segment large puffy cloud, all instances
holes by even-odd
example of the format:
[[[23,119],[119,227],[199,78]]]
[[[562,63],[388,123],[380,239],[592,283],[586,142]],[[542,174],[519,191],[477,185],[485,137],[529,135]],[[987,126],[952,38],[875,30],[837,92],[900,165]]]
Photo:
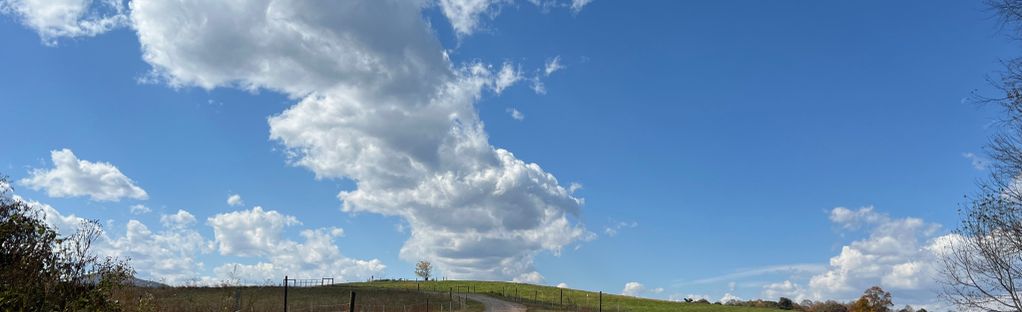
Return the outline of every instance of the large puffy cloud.
[[[420,13],[428,1],[338,1],[330,2],[282,0],[202,2],[198,1],[137,0],[131,3],[132,16],[146,59],[154,68],[152,75],[176,86],[263,88],[280,91],[301,101],[269,120],[272,139],[284,145],[291,163],[310,169],[319,178],[347,178],[356,182],[357,188],[339,193],[344,211],[376,213],[402,217],[410,226],[411,236],[399,253],[404,260],[430,259],[450,277],[509,279],[536,276],[532,261],[535,255],[544,251],[558,252],[565,246],[589,236],[585,229],[571,219],[578,215],[583,202],[537,165],[517,159],[511,152],[491,146],[473,105],[489,90],[500,91],[519,80],[513,67],[503,66],[501,72],[477,63],[460,66],[452,64]]]
[[[89,196],[91,200],[104,201],[118,201],[123,198],[131,198],[143,200],[148,198],[148,194],[131,179],[126,176],[114,165],[104,162],[92,162],[78,159],[70,149],[53,150],[50,155],[55,168],[49,169],[35,169],[30,172],[30,176],[19,181],[20,184],[27,186],[34,190],[45,189],[48,195],[52,197],[62,197]]]
[[[46,45],[55,45],[60,37],[81,37],[93,36],[127,24],[127,18],[123,2],[118,0],[0,0],[0,12],[15,16],[21,23],[37,32]]]
[[[941,225],[910,217],[896,218],[870,207],[855,209],[839,207],[830,210],[827,217],[843,237],[850,236],[859,237],[843,245],[837,255],[831,257],[826,265],[813,263],[788,265],[778,265],[739,271],[725,275],[701,279],[678,285],[699,284],[720,284],[731,281],[730,289],[750,287],[758,288],[760,297],[775,300],[779,297],[787,297],[799,301],[804,299],[819,300],[852,300],[858,298],[866,288],[877,285],[893,293],[895,303],[932,307],[939,306],[935,296],[940,286],[937,280],[941,264],[938,255],[954,238],[954,234],[941,235]],[[763,282],[770,279],[777,282]]]
[[[765,298],[774,298],[787,297],[799,301],[810,298],[810,297],[806,290],[799,284],[790,280],[784,280],[786,281],[764,285],[762,295]]]
[[[152,67],[149,81],[162,81],[176,87],[196,86],[208,89],[222,86],[279,91],[301,101],[270,120],[271,138],[285,146],[291,163],[311,169],[318,178],[343,178],[355,181],[358,188],[339,193],[345,211],[377,213],[402,217],[410,226],[411,237],[400,250],[405,260],[431,259],[450,276],[504,279],[539,277],[531,262],[535,255],[544,251],[558,252],[565,246],[593,235],[570,218],[578,215],[583,203],[540,166],[517,159],[511,152],[491,146],[473,105],[489,90],[499,93],[522,79],[520,70],[507,63],[498,71],[481,64],[453,65],[421,11],[437,3],[459,34],[469,34],[476,29],[481,15],[495,16],[501,1],[353,0],[328,2],[297,0],[233,0],[212,2],[197,0],[134,0],[126,11],[120,1],[59,1],[1,0],[6,13],[15,15],[45,38],[96,34],[121,24],[130,10],[130,21],[142,45],[143,57]],[[148,195],[110,164],[78,161],[70,151],[55,152],[56,170],[35,172],[25,183],[36,188],[45,188],[54,196],[91,196],[94,200],[143,199]],[[222,252],[246,255],[259,245],[221,245]],[[530,1],[545,8],[555,6],[580,9],[584,2]],[[148,231],[140,223],[132,226],[140,237]],[[78,29],[58,25],[79,25]]]
[[[96,255],[127,260],[140,277],[174,285],[189,284],[212,284],[235,279],[248,284],[278,279],[282,274],[307,278],[334,277],[340,280],[360,280],[382,273],[386,267],[379,259],[364,260],[348,258],[341,254],[334,240],[345,232],[339,228],[302,229],[299,234],[304,240],[299,242],[283,238],[283,231],[275,228],[299,223],[294,217],[282,215],[274,211],[265,212],[258,208],[221,214],[209,219],[216,235],[216,241],[207,240],[197,230],[195,216],[184,210],[160,216],[160,229],[155,229],[137,220],[129,220],[125,225],[123,234],[103,230],[92,246]],[[26,200],[14,194],[13,199],[24,202],[38,211],[43,220],[63,235],[74,233],[86,219],[73,214],[64,214],[48,204]],[[200,256],[215,251],[219,245],[221,253],[253,259],[252,263],[228,263],[215,267],[210,274]],[[250,234],[258,237],[248,241],[238,238]]]
[[[230,275],[249,283],[279,278],[283,274],[305,278],[334,277],[344,280],[360,280],[383,271],[386,267],[379,259],[361,260],[344,257],[333,240],[343,235],[343,230],[339,228],[306,229],[300,232],[303,242],[286,239],[283,235],[285,227],[301,223],[294,217],[285,215],[275,211],[265,211],[258,206],[250,210],[230,212],[211,217],[208,221],[214,230],[221,254],[251,257],[262,257],[262,261],[252,264],[230,263],[222,265],[214,270],[217,276],[224,277]]]
[[[286,226],[300,224],[295,217],[285,215],[276,211],[266,211],[257,206],[250,210],[238,211],[219,214],[208,219],[208,223],[214,228],[214,234],[219,246],[219,252],[223,255],[246,256],[257,256],[270,254],[275,246],[280,244],[282,234]]]
[[[127,261],[140,277],[171,284],[180,284],[190,280],[202,280],[202,271],[204,264],[198,259],[198,255],[212,251],[214,245],[202,237],[194,227],[194,218],[188,211],[180,210],[175,214],[161,216],[163,230],[154,231],[138,220],[129,220],[125,226],[125,233],[121,236],[103,229],[97,240],[93,242],[92,247],[95,254],[102,257],[112,257]],[[24,202],[40,212],[44,221],[55,229],[62,235],[69,235],[77,231],[86,219],[76,215],[62,213],[52,206],[37,201],[25,200],[15,194],[14,199]]]
[[[254,0],[200,1],[135,0],[131,4],[131,17],[143,48],[144,59],[154,67],[154,74],[175,85],[195,85],[205,88],[232,85],[250,89],[265,88],[300,96],[338,86],[345,86],[373,94],[385,94],[398,98],[421,95],[432,91],[438,83],[446,78],[447,65],[441,46],[419,15],[424,2],[412,0],[350,1]]]
[[[198,258],[200,254],[206,254],[213,250],[212,242],[205,240],[194,227],[194,222],[187,222],[187,217],[191,214],[182,210],[178,214],[165,217],[162,230],[154,230],[137,220],[129,220],[126,225],[125,235],[110,239],[108,246],[100,250],[103,254],[124,259],[128,259],[133,268],[144,278],[149,278],[169,284],[181,284],[192,280],[201,279],[204,267],[204,263]]]
[[[842,247],[838,255],[831,257],[826,271],[814,275],[804,284],[791,280],[764,285],[763,297],[772,298],[782,296],[800,299],[854,299],[870,286],[878,285],[893,293],[896,301],[915,305],[935,303],[933,295],[939,287],[935,278],[940,264],[937,255],[940,251],[942,243],[948,239],[949,235],[939,236],[940,225],[926,222],[917,218],[893,218],[886,214],[878,212],[872,207],[866,207],[854,210],[840,207],[831,210],[829,217],[834,224],[844,231],[862,230],[868,233],[866,237],[854,241]]]

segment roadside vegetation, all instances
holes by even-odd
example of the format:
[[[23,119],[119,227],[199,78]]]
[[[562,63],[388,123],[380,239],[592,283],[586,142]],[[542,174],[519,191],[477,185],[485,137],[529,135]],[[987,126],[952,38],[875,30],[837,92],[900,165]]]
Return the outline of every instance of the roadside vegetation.
[[[119,311],[120,307],[110,294],[131,277],[133,270],[119,259],[97,257],[92,251],[92,244],[101,234],[100,225],[96,220],[85,221],[79,224],[77,231],[66,236],[61,236],[56,229],[45,222],[40,211],[14,197],[7,178],[0,174],[0,311]]]

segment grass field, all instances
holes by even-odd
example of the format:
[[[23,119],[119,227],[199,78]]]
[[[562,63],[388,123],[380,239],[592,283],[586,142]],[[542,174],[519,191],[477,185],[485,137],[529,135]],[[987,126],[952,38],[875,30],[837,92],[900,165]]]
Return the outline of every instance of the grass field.
[[[233,311],[236,303],[242,312],[283,312],[283,287],[178,287],[144,288],[132,287],[115,292],[115,298],[121,302],[126,311]],[[347,311],[351,291],[356,292],[356,311],[382,312],[386,311],[403,312],[417,312],[426,311],[426,299],[430,301],[430,311],[448,311],[451,304],[447,295],[425,293],[393,288],[380,288],[373,285],[360,285],[347,284],[315,287],[288,287],[288,311],[296,312],[315,311]],[[459,304],[454,304],[454,311],[474,312],[483,311],[483,306],[477,302],[466,301],[466,306],[462,308]],[[235,300],[237,294],[240,300]]]
[[[349,283],[348,285],[364,287],[368,286],[385,288],[439,292],[468,292],[483,293],[509,301],[519,302],[529,306],[529,311],[597,311],[599,304],[599,293],[595,292],[536,285],[502,282],[476,281],[435,281],[427,282],[405,281],[375,281],[373,282]],[[671,311],[713,312],[780,311],[772,309],[728,306],[709,304],[687,303],[648,299],[619,295],[603,294],[603,312],[626,311],[648,311],[652,312]]]

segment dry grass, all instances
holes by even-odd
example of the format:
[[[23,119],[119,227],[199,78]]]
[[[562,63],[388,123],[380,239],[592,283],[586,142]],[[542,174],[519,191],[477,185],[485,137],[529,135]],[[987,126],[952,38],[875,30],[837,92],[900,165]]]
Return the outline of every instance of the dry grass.
[[[485,281],[460,281],[453,280],[424,282],[406,281],[382,281],[345,284],[411,290],[418,288],[428,292],[434,290],[441,291],[469,291],[486,294],[499,299],[521,303],[529,307],[529,311],[598,311],[600,294],[596,292],[572,289],[564,289],[548,286],[516,283]],[[602,311],[609,312],[627,311],[638,312],[682,311],[687,312],[766,312],[782,310],[709,304],[687,303],[642,298],[604,293],[602,297]]]
[[[121,302],[126,311],[203,311],[235,311],[235,305],[242,312],[278,312],[284,310],[283,287],[184,287],[140,288],[134,287],[119,290],[114,297]],[[399,289],[344,285],[315,287],[289,287],[288,292],[288,311],[296,312],[315,311],[348,311],[349,296],[353,290],[356,294],[356,311],[379,312],[391,311],[398,312],[415,312],[426,311],[426,300],[430,302],[429,311],[449,311],[451,304],[447,295],[431,294]],[[483,311],[482,304],[472,301],[467,301],[464,307],[454,302],[454,311],[463,311],[468,312]]]

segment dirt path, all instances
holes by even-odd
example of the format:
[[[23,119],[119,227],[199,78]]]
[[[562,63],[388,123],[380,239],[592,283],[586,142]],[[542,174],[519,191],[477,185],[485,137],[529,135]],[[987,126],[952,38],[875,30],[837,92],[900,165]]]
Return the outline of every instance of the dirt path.
[[[526,306],[510,302],[479,294],[468,294],[468,299],[480,302],[480,303],[484,304],[486,312],[527,312]]]

